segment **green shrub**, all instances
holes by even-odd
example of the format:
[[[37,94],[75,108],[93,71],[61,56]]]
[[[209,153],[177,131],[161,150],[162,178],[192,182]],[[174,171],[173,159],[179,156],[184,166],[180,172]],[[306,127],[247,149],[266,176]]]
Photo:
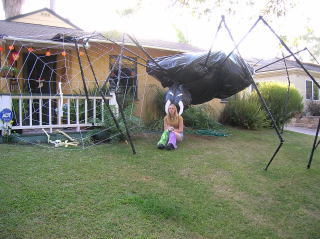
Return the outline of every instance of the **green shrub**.
[[[191,106],[183,112],[184,125],[193,129],[220,129],[222,128],[221,124],[217,122],[216,117],[217,119],[216,114],[214,110],[211,106],[207,104],[202,104],[204,105],[199,105]]]
[[[163,119],[166,114],[164,108],[164,100],[165,90],[155,85],[150,85],[148,91],[145,101],[145,112],[144,121],[145,125],[148,130],[157,131],[163,131]],[[183,112],[184,124],[186,126],[195,129],[220,129],[223,127],[215,120],[216,118],[215,113],[213,109],[210,105],[205,104],[198,106],[191,106]]]
[[[256,99],[256,98],[246,94],[242,95],[238,94],[235,98],[230,100],[226,105],[220,117],[220,121],[223,123],[227,123],[234,126],[237,126],[249,129],[257,129],[261,128],[265,126],[267,121],[266,116],[264,112],[261,108],[260,103]]]
[[[117,142],[126,139],[120,134],[118,129],[112,117],[107,109],[106,109],[104,113],[104,121],[101,128],[106,130],[106,137],[108,137],[107,141],[113,142]],[[131,136],[135,134],[140,133],[144,130],[144,127],[140,119],[132,114],[134,111],[131,104],[123,110],[123,111],[127,125],[127,127],[129,130]],[[117,121],[124,136],[126,136],[126,131],[124,123],[121,116],[119,111],[119,116],[117,120]]]
[[[312,116],[320,116],[320,103],[316,101],[309,101],[307,105],[307,112]]]
[[[259,84],[259,89],[267,104],[271,112],[276,123],[279,127],[284,124],[290,121],[292,117],[303,110],[303,98],[295,87],[290,86],[289,96],[287,100],[287,94],[288,88],[287,84],[284,84],[272,82],[264,82]],[[256,91],[252,96],[258,99]],[[269,125],[272,126],[272,123],[268,116]],[[286,106],[286,101],[288,102]]]

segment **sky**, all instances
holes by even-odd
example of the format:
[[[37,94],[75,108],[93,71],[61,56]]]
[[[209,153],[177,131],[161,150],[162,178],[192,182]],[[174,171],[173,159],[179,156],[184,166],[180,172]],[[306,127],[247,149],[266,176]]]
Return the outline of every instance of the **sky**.
[[[55,7],[55,11],[63,17],[68,19],[73,23],[83,29],[89,31],[102,31],[117,30],[135,35],[138,38],[158,39],[172,41],[178,41],[175,28],[182,29],[192,45],[205,49],[209,49],[212,44],[217,27],[224,12],[217,11],[210,20],[193,17],[190,12],[182,11],[178,11],[168,4],[167,0],[146,0],[144,5],[138,13],[129,17],[120,17],[119,12],[127,7],[132,7],[135,1],[125,0],[92,0],[88,1],[80,0],[56,0]],[[273,20],[270,24],[278,34],[287,36],[292,39],[300,34],[305,32],[307,24],[315,29],[320,37],[320,15],[319,13],[320,1],[316,0],[295,0],[298,2],[294,9],[288,11],[286,17]],[[265,26],[259,24],[242,44],[240,49],[243,55],[253,57],[272,57],[279,53],[278,44],[273,35],[269,32]],[[233,16],[226,16],[226,21],[237,43],[241,39],[257,19],[261,12],[243,5],[237,9],[237,14]],[[226,31],[222,30],[215,41],[213,49],[229,51],[228,50],[234,48],[230,38],[226,35]],[[50,0],[26,0],[22,8],[22,13],[33,11],[50,6]],[[1,5],[0,14],[0,19],[4,19],[4,13]],[[255,0],[258,4],[263,2],[260,0]],[[248,15],[252,16],[250,20],[246,19]]]

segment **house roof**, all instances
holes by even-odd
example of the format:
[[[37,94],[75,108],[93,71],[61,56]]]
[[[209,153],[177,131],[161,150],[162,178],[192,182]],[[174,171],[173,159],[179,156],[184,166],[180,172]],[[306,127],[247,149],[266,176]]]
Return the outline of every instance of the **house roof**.
[[[24,14],[17,15],[13,17],[7,18],[6,21],[18,21],[16,20],[21,19],[29,16],[34,15],[41,12],[47,12],[51,14],[55,17],[61,20],[67,24],[71,26],[76,29],[80,30],[82,29],[72,23],[67,19],[64,18],[57,14],[53,11],[52,10],[47,8],[43,8],[35,11]]]
[[[33,41],[35,42],[40,40],[54,43],[58,42],[53,40],[56,36],[63,35],[74,37],[81,37],[95,35],[90,39],[101,41],[108,41],[103,37],[98,35],[91,32],[86,32],[75,26],[77,29],[43,25],[37,24],[33,24],[14,21],[17,19],[40,12],[44,10],[49,12],[59,18],[65,21],[69,24],[73,24],[68,21],[49,9],[42,9],[37,11],[13,17],[6,20],[0,20],[0,39],[6,39],[26,41],[32,42]],[[188,44],[158,40],[142,39],[138,39],[139,43],[144,47],[154,48],[158,49],[175,51],[182,52],[195,52],[202,51],[202,49],[192,46]],[[118,43],[122,42],[121,38],[114,37],[109,38]],[[134,45],[128,38],[124,41],[126,45]]]
[[[287,69],[301,69],[302,67],[294,60],[292,60],[286,59],[286,66],[283,60],[280,58],[264,59],[250,58],[252,59],[247,59],[247,62],[255,69],[256,73],[268,72],[272,71],[285,70],[287,66]],[[311,71],[320,72],[320,65],[312,63],[308,63],[302,62],[303,66],[309,71]]]
[[[4,37],[8,37],[33,40],[50,40],[55,36],[58,34],[66,34],[76,36],[81,36],[87,33],[84,32],[84,31],[76,29],[64,28],[60,27],[48,26],[33,24],[17,22],[12,22],[4,20],[0,20],[0,36]]]

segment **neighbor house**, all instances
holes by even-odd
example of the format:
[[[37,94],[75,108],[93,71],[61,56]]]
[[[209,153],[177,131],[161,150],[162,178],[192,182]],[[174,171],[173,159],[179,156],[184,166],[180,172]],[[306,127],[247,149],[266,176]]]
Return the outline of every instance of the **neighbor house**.
[[[275,58],[273,59],[263,60],[255,59],[251,59],[248,61],[256,70],[254,77],[256,82],[278,82],[286,84],[290,83],[290,84],[296,88],[303,97],[305,107],[309,101],[319,101],[319,90],[317,86],[301,67],[295,60],[290,60],[286,59],[286,63],[285,61]],[[320,83],[320,65],[311,63],[307,63],[303,62],[303,65],[318,83]]]

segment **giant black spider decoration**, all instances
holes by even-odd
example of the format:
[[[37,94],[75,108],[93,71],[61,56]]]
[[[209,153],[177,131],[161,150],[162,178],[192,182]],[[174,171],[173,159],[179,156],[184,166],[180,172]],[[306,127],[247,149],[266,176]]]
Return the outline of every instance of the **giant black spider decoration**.
[[[278,127],[265,101],[256,85],[252,75],[254,72],[253,68],[249,66],[242,57],[238,49],[238,47],[260,21],[274,34],[274,35],[289,54],[278,61],[283,60],[289,57],[294,57],[295,60],[305,72],[318,88],[320,88],[319,84],[313,77],[296,56],[299,52],[293,53],[280,37],[261,16],[258,19],[244,36],[238,43],[235,42],[223,16],[222,17],[216,33],[216,37],[223,23],[234,45],[234,49],[228,54],[221,52],[212,52],[210,48],[209,53],[188,53],[156,58],[152,58],[145,49],[141,46],[137,40],[129,35],[128,36],[132,41],[148,58],[148,61],[126,48],[122,44],[118,62],[123,58],[134,61],[134,60],[123,55],[123,48],[146,62],[146,65],[135,61],[136,63],[146,67],[148,73],[160,81],[163,87],[169,88],[165,95],[165,107],[166,111],[169,104],[174,102],[179,108],[180,115],[184,108],[191,104],[200,104],[208,101],[214,98],[226,98],[235,94],[241,91],[252,84],[260,99],[263,106],[270,118],[279,139],[279,144],[265,168],[266,171],[270,165],[283,144],[284,140]],[[317,138],[320,130],[320,118],[307,168],[310,168],[314,152],[317,147],[320,143]],[[131,141],[129,132],[127,130],[128,139],[129,139],[134,153],[135,153],[133,145]],[[115,42],[103,36],[101,36],[113,43],[119,45]]]

